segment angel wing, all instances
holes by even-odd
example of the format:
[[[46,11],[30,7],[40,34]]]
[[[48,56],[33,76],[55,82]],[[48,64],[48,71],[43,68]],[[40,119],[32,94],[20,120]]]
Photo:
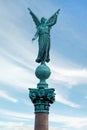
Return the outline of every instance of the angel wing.
[[[29,11],[32,17],[34,22],[35,22],[37,28],[40,24],[40,22],[36,15],[32,12],[30,8],[28,8]]]
[[[59,14],[60,9],[59,9],[47,20],[46,24],[50,26],[54,26],[52,25],[56,24],[58,14]]]

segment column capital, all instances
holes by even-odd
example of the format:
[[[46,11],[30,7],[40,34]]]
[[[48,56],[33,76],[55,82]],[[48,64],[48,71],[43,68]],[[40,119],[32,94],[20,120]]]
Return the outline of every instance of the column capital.
[[[34,104],[35,112],[36,113],[42,112],[49,113],[49,108],[51,103],[52,104],[55,100],[55,92],[54,94],[55,89],[53,88],[38,88],[32,89],[34,88],[29,88],[29,96],[33,104]]]

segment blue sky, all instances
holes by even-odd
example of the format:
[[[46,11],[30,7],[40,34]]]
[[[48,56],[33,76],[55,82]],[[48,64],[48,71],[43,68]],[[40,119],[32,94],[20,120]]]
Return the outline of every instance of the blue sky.
[[[36,30],[35,26],[29,13],[27,9],[29,7],[35,12],[39,19],[43,16],[49,18],[57,9],[61,9],[57,24],[52,28],[51,33],[51,52],[50,50],[51,60],[48,65],[50,68],[52,73],[50,77],[47,81],[50,87],[54,87],[56,91],[56,100],[54,104],[50,106],[49,123],[49,130],[87,130],[87,35],[86,37],[87,31],[87,0],[27,0],[0,0],[0,130],[24,130],[29,129],[33,130],[34,124],[34,110],[33,105],[30,100],[28,96],[28,88],[35,88],[39,82],[34,73],[35,69],[38,65],[35,61],[37,55],[38,47],[37,40],[32,43],[32,38]]]

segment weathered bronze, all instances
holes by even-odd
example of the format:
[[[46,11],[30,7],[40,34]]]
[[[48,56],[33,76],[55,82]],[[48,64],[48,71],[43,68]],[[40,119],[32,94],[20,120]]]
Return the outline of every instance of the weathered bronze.
[[[49,50],[50,52],[50,32],[51,28],[55,23],[56,25],[57,19],[57,17],[59,13],[60,9],[58,9],[47,21],[47,19],[43,17],[42,16],[41,21],[39,21],[36,15],[28,8],[29,11],[36,25],[36,27],[37,31],[32,39],[32,41],[36,39],[37,37],[38,39],[39,48],[38,55],[36,61],[38,63],[42,63],[36,68],[35,73],[36,77],[40,80],[38,84],[37,83],[37,88],[29,88],[29,96],[31,100],[34,105],[35,115],[35,126],[34,130],[48,130],[48,116],[50,105],[50,104],[54,103],[55,99],[55,92],[54,94],[55,89],[53,88],[48,88],[48,83],[47,85],[46,81],[49,77],[51,73],[50,68],[46,65],[47,64],[45,63],[50,61]]]
[[[46,18],[42,17],[40,22],[39,20],[35,14],[28,8],[29,11],[32,17],[34,22],[35,22],[37,31],[34,36],[32,40],[32,41],[36,39],[38,37],[39,37],[38,40],[39,48],[38,55],[36,61],[38,63],[42,62],[41,63],[49,62],[50,60],[49,52],[50,50],[50,31],[52,26],[56,24],[57,20],[57,17],[59,13],[60,9],[59,9],[47,20]]]
[[[39,89],[35,88],[37,89],[30,89],[29,88],[30,92],[29,96],[31,100],[34,105],[35,109],[35,113],[49,113],[49,108],[51,103],[52,104],[55,100],[55,95],[54,91],[56,91],[52,88],[46,88],[48,89],[44,88],[37,88]]]

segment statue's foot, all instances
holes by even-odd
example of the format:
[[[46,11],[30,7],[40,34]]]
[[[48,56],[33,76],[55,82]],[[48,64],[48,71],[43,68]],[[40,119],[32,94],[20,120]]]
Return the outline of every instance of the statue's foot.
[[[50,60],[51,59],[46,59],[46,62],[49,62]]]
[[[42,61],[40,59],[36,59],[36,62],[39,63]]]

